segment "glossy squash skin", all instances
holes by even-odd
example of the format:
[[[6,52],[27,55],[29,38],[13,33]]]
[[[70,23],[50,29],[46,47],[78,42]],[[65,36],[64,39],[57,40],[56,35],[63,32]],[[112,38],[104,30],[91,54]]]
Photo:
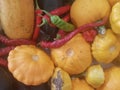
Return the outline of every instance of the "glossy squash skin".
[[[52,75],[53,74],[54,66],[54,65],[50,57],[44,52],[35,46],[31,45],[20,45],[22,46],[17,46],[14,50],[10,51],[8,58],[8,68],[9,70],[17,80],[25,84],[26,85],[39,85],[48,81]]]

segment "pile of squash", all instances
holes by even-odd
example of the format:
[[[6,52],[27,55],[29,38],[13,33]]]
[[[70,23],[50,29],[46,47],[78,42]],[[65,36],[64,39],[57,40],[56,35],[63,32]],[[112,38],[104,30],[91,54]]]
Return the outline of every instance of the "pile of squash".
[[[120,15],[120,0],[76,0],[71,4],[70,15],[71,21],[77,28],[85,24],[102,20],[106,16],[108,19],[105,26],[101,28],[101,27],[97,28],[99,31],[95,37],[93,43],[88,43],[83,37],[81,33],[76,35],[64,45],[58,48],[50,48],[50,54],[46,53],[43,49],[34,45],[24,45],[16,46],[15,49],[11,50],[7,58],[8,62],[8,70],[11,72],[15,79],[21,82],[26,85],[31,85],[36,86],[48,82],[52,90],[120,90],[120,74],[119,76],[120,70]],[[15,39],[20,38],[24,38],[28,39],[32,36],[34,24],[34,9],[33,0],[14,0],[15,3],[12,3],[13,0],[0,0],[0,8],[4,8],[0,10],[0,18],[2,27],[6,35],[11,38]],[[13,12],[11,14],[7,8],[11,8]],[[15,13],[15,9],[20,10]],[[22,8],[18,7],[22,4]],[[23,9],[23,8],[27,8],[27,10]]]

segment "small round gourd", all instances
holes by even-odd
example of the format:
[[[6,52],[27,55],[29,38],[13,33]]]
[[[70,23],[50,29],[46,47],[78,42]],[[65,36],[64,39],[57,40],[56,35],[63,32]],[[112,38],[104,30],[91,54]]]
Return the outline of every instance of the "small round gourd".
[[[105,34],[98,34],[95,38],[94,42],[92,44],[92,54],[95,59],[96,60],[100,63],[105,63],[103,64],[108,63],[109,63],[113,61],[118,55],[120,50],[120,44],[116,36],[111,29],[107,29]]]
[[[78,27],[85,24],[93,22],[95,22],[104,18],[105,17],[109,17],[110,9],[111,11],[110,6],[107,0],[74,0],[74,1],[71,6],[70,13],[71,20],[73,23],[74,24]]]
[[[9,70],[17,80],[27,85],[39,85],[43,83],[47,82],[52,75],[53,74],[54,66],[53,62],[52,62],[50,57],[43,51],[35,46],[31,45],[20,45],[22,46],[18,46],[13,50],[11,50],[8,56],[8,68]]]
[[[92,61],[92,57],[90,44],[88,44],[82,36],[81,34],[78,34],[74,37],[64,45],[62,47],[58,48],[52,48],[51,51],[51,56],[56,66],[57,66],[68,72],[70,74],[78,74],[82,72],[87,69],[88,65],[89,67]]]

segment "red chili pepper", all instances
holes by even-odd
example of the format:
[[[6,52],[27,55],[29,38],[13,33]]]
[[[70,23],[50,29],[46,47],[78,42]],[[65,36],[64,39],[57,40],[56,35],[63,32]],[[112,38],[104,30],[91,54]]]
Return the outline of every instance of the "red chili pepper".
[[[68,12],[69,11],[71,6],[70,5],[67,5],[63,6],[51,11],[50,14],[53,15],[58,15],[59,16],[64,14]],[[46,14],[42,17],[45,19],[50,23],[50,19],[48,15]]]
[[[93,42],[95,37],[97,34],[97,30],[93,29],[89,29],[91,30],[88,30],[82,33],[82,35],[84,38],[88,43],[92,43]]]
[[[0,34],[0,42],[1,42],[6,45],[11,46],[13,46],[24,45],[22,44],[27,45],[35,45],[37,43],[35,42],[30,40],[24,39],[9,39],[5,36]]]
[[[39,35],[40,29],[40,27],[39,26],[42,20],[41,21],[42,18],[41,17],[37,15],[36,18],[35,28],[34,31],[32,39],[34,41],[36,41]]]
[[[62,18],[64,21],[69,22],[70,20],[70,14],[69,13]]]
[[[34,41],[36,41],[39,35],[40,27],[39,26],[42,20],[42,17],[40,15],[42,14],[42,10],[40,9],[38,5],[37,0],[36,1],[36,8],[35,12],[36,18],[35,23],[35,27],[32,39]]]
[[[9,52],[15,48],[15,46],[6,46],[8,47],[1,48],[0,51],[0,56],[4,56],[8,54]]]
[[[8,67],[8,63],[7,60],[4,59],[0,57],[0,65],[5,66],[3,67]]]
[[[106,17],[105,17],[102,22],[98,22],[86,24],[82,26],[81,26],[72,32],[67,35],[67,36],[62,39],[51,42],[42,41],[37,44],[45,48],[57,48],[63,45],[71,39],[77,34],[81,32],[85,32],[83,31],[89,28],[94,28],[105,24],[108,18]]]

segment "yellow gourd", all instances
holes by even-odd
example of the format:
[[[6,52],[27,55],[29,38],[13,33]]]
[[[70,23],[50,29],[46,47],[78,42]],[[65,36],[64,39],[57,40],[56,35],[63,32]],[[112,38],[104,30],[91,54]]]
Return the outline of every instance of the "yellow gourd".
[[[117,2],[112,8],[112,10],[110,14],[110,24],[113,31],[115,33],[119,35],[120,35],[120,11],[119,13],[120,9],[120,2]]]
[[[98,62],[103,63],[109,63],[113,61],[118,55],[120,50],[120,44],[116,36],[112,31],[113,30],[107,29],[109,30],[106,30],[105,34],[98,34],[95,38],[94,42],[92,44],[92,54],[93,56]]]
[[[78,34],[75,36],[69,41],[64,45],[62,47],[58,48],[52,48],[51,51],[51,56],[56,66],[60,67],[64,70],[68,72],[70,74],[78,74],[84,71],[84,69],[85,71],[87,67],[90,66],[90,65],[92,61],[92,57],[90,44],[88,44],[82,36],[81,34]]]
[[[84,79],[74,78],[72,80],[72,90],[96,90],[94,88],[87,84],[87,83]]]
[[[22,46],[18,46],[13,50],[11,50],[8,56],[8,68],[9,70],[17,80],[27,85],[39,85],[48,81],[52,75],[53,74],[54,66],[53,62],[52,62],[50,57],[43,51],[36,47],[32,45],[20,45]]]
[[[97,88],[101,86],[104,82],[105,79],[103,67],[102,69],[101,65],[97,64],[99,65],[93,65],[91,66],[87,69],[85,78],[88,84],[90,84],[92,87]]]
[[[103,17],[108,17],[111,9],[110,10],[110,6],[107,0],[75,0],[72,5],[70,11],[70,16],[73,23],[78,27],[84,24],[90,23],[93,22],[97,22],[95,21],[105,18]]]
[[[51,80],[51,90],[72,90],[72,84],[70,76],[67,72],[58,67],[56,67],[52,77]]]

